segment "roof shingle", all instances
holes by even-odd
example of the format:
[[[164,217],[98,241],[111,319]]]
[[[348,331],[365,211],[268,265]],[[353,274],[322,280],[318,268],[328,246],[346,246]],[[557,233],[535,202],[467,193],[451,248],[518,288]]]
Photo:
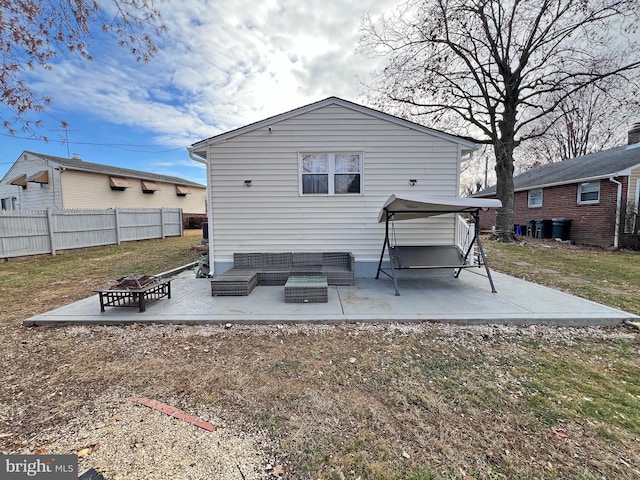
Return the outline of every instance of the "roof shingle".
[[[204,185],[178,177],[158,174],[108,165],[95,163],[87,162],[79,158],[68,158],[38,153],[37,152],[25,151],[25,153],[32,155],[58,163],[68,169],[81,171],[92,172],[125,177],[130,177],[147,180],[164,182],[204,188]]]
[[[514,190],[519,191],[555,185],[568,184],[628,174],[629,170],[640,165],[640,143],[606,150],[534,168],[514,177]],[[481,197],[495,195],[497,187],[494,185],[472,195],[476,197]]]

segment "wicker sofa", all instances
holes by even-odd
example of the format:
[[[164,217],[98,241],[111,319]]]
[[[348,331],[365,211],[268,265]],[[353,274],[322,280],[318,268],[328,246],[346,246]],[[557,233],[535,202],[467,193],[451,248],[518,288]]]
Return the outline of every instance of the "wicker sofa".
[[[284,253],[234,253],[234,265],[231,269],[212,279],[212,295],[248,295],[256,285],[285,285],[290,276],[326,276],[328,285],[354,285],[354,256],[349,252],[288,252]]]

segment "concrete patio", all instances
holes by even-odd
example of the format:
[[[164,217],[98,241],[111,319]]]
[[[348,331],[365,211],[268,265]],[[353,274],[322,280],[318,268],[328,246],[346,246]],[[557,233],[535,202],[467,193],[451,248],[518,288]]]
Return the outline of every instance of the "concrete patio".
[[[492,293],[485,275],[464,269],[459,278],[400,279],[399,284],[401,296],[395,296],[391,278],[371,279],[357,278],[355,286],[329,286],[328,303],[284,303],[284,286],[257,286],[249,296],[211,297],[211,280],[195,277],[194,271],[188,270],[173,277],[171,299],[162,299],[148,305],[144,313],[134,307],[124,308],[107,307],[105,312],[101,313],[97,295],[25,320],[23,325],[162,323],[234,323],[255,324],[324,322],[329,323],[356,322],[445,322],[461,324],[508,324],[517,325],[540,324],[566,326],[616,325],[628,321],[638,321],[640,317],[551,289],[492,271],[497,293]]]

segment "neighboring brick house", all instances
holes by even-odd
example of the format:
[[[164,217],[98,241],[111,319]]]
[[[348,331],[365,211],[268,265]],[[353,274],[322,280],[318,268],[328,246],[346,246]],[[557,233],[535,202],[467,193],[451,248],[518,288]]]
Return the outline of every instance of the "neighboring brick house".
[[[628,145],[534,168],[514,177],[514,225],[528,225],[533,220],[571,219],[569,238],[577,243],[619,247],[626,233],[637,233],[638,229],[630,208],[637,212],[640,192],[640,124],[636,124],[629,130]],[[495,211],[486,211],[481,215],[481,228],[490,229],[495,223]],[[496,185],[472,195],[476,197],[495,198]],[[545,223],[546,234],[551,237],[554,230],[553,223]]]
[[[184,215],[198,215],[203,216],[206,212],[206,186],[182,178],[82,161],[80,157],[68,158],[24,151],[0,181],[0,209],[5,210],[20,210],[94,208],[98,209],[117,208],[181,208]]]

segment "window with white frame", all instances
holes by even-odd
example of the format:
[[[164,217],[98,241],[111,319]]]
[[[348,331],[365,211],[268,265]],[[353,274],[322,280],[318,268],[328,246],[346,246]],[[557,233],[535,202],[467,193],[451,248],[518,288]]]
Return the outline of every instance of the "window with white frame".
[[[538,189],[528,190],[528,207],[535,208],[542,207],[543,201],[543,189]]]
[[[600,181],[590,182],[583,183],[578,186],[578,196],[577,200],[579,204],[586,203],[598,203],[600,194]]]
[[[300,184],[300,191],[302,195],[319,194],[331,195],[354,194],[362,194],[362,153],[300,153],[299,158]]]

